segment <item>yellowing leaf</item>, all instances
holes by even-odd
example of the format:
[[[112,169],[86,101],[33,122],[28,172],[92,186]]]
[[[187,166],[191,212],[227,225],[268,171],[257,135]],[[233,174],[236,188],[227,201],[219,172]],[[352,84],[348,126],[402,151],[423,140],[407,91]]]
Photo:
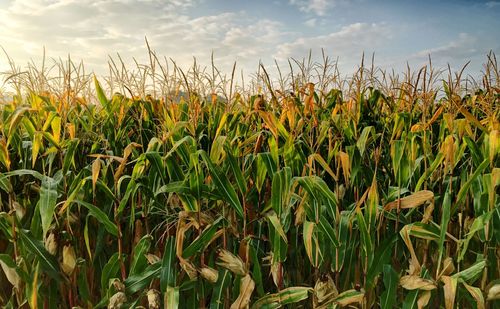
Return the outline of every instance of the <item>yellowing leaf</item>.
[[[37,264],[34,275],[33,274],[33,279],[31,291],[30,304],[32,309],[37,309],[38,307],[38,278],[39,264]]]
[[[51,125],[54,139],[58,145],[60,141],[61,129],[61,117],[57,116],[52,120]]]
[[[8,149],[6,143],[4,139],[1,139],[0,142],[0,162],[4,165],[8,172],[10,169],[10,165],[11,163]]]
[[[477,309],[485,309],[485,304],[483,294],[481,290],[479,288],[468,285],[465,281],[462,281],[462,283],[474,299],[476,301]]]
[[[342,168],[344,176],[345,183],[347,184],[349,183],[350,173],[350,160],[348,154],[344,152],[340,151],[339,151],[338,155]]]
[[[500,152],[500,131],[498,130],[492,130],[489,134],[489,159],[492,164],[496,154]]]
[[[436,284],[432,281],[428,279],[424,279],[416,275],[407,275],[400,278],[400,284],[404,289],[411,290],[419,289],[422,290],[432,290],[437,288]]]
[[[405,197],[398,200],[393,201],[385,205],[384,209],[387,211],[398,208],[398,203],[400,209],[405,209],[414,208],[423,205],[426,201],[432,202],[434,198],[434,192],[426,190],[422,190],[414,193],[414,194]]]
[[[40,149],[42,145],[42,133],[40,132],[35,132],[35,133],[32,144],[32,166],[34,169],[36,162],[36,160],[38,156]]]
[[[99,158],[96,158],[93,163],[92,166],[92,183],[93,191],[95,192],[96,183],[99,176],[100,171],[101,167],[101,163]]]
[[[70,123],[68,124],[67,125],[68,131],[70,138],[70,139],[74,139],[75,137],[75,124],[71,123]]]

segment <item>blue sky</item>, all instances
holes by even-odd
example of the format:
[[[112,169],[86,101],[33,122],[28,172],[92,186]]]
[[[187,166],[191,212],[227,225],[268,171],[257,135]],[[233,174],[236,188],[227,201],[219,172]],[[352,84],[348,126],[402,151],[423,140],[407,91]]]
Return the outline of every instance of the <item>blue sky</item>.
[[[289,57],[302,58],[311,50],[315,59],[319,59],[322,47],[332,59],[338,59],[342,73],[349,74],[356,68],[364,51],[368,58],[375,52],[375,64],[386,69],[404,70],[407,62],[415,69],[426,63],[430,53],[435,66],[444,67],[449,63],[456,70],[470,60],[469,74],[478,75],[490,49],[500,56],[500,1],[470,1],[349,0],[258,0],[252,1],[204,0],[0,0],[0,44],[20,67],[32,59],[39,64],[45,45],[47,56],[55,58],[71,56],[75,60],[83,59],[87,69],[106,74],[108,57],[119,53],[125,61],[132,63],[132,57],[144,62],[148,60],[144,36],[148,38],[150,45],[159,55],[174,59],[181,67],[189,67],[195,56],[199,64],[208,65],[213,50],[216,66],[228,72],[235,60],[238,64],[238,68],[249,74],[255,71],[260,60],[269,67],[276,61],[284,65]],[[0,71],[7,68],[7,59],[0,55]]]

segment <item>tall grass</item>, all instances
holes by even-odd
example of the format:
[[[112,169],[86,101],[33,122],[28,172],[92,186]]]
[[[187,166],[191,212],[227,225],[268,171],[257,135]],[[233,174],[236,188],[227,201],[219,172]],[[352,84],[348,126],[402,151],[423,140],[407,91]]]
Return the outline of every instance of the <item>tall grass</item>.
[[[275,77],[262,65],[250,81],[240,77],[236,64],[228,75],[218,70],[214,62],[205,69],[196,63],[185,72],[172,60],[160,57],[148,47],[150,63],[127,67],[119,56],[109,59],[109,76],[97,78],[69,58],[37,66],[31,63],[21,71],[9,57],[11,71],[4,75],[5,87],[15,92],[2,100],[0,111],[0,303],[7,308],[135,307],[164,308],[334,308],[338,307],[387,308],[446,307],[482,308],[498,306],[500,295],[500,122],[500,74],[495,55],[489,54],[480,81],[449,70],[437,71],[431,63],[418,70],[395,75],[364,64],[349,78],[342,78],[336,63],[323,53],[322,63],[290,59],[288,69],[274,67]]]

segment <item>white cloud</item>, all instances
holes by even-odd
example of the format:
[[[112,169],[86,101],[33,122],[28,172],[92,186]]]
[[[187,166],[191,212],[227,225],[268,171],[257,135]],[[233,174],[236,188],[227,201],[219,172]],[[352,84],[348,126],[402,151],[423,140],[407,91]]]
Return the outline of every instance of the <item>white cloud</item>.
[[[30,58],[41,59],[42,51],[45,45],[49,57],[59,57],[66,58],[69,53],[77,61],[83,59],[89,69],[94,70],[101,74],[106,74],[108,55],[115,56],[118,52],[126,62],[132,63],[132,56],[144,63],[149,62],[144,39],[146,35],[152,48],[162,57],[172,58],[179,65],[184,68],[191,66],[195,56],[201,64],[208,64],[213,50],[216,63],[224,69],[230,69],[234,61],[238,60],[238,67],[248,73],[253,72],[257,67],[259,59],[267,57],[272,54],[276,45],[284,41],[287,34],[282,30],[283,25],[278,22],[251,16],[243,11],[223,12],[195,17],[189,16],[187,8],[202,0],[183,1],[179,0],[114,0],[97,2],[90,0],[15,0],[3,10],[0,5],[0,46],[4,47],[17,64],[23,66]],[[7,67],[7,60],[0,54],[0,71],[5,71]]]
[[[339,0],[290,0],[289,3],[299,8],[300,11],[307,13],[312,13],[319,16],[323,16],[327,15],[328,11],[334,7],[338,4]]]
[[[310,37],[301,37],[292,42],[279,45],[274,56],[278,59],[283,61],[290,57],[303,57],[308,54],[311,49],[314,53],[323,47],[329,54],[339,58],[339,64],[347,65],[352,67],[359,62],[360,57],[363,52],[372,52],[387,42],[391,37],[389,27],[383,23],[355,23],[343,27],[338,31],[325,35]]]

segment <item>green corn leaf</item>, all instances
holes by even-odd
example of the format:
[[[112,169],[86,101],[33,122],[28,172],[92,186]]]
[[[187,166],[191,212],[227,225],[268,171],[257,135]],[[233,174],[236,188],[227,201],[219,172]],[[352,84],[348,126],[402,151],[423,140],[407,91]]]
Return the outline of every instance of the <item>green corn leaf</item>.
[[[484,260],[480,260],[468,268],[457,273],[451,276],[453,278],[457,278],[472,284],[478,277],[482,272],[484,268],[486,265],[486,261]]]
[[[237,186],[239,190],[241,195],[243,196],[245,195],[247,191],[246,182],[242,172],[235,157],[228,148],[226,145],[226,155],[229,166],[235,178]]]
[[[222,217],[218,217],[214,222],[204,229],[200,236],[193,240],[189,246],[183,250],[182,254],[183,258],[188,258],[202,251],[212,239],[214,235],[218,229],[221,221],[222,221]]]
[[[368,259],[368,263],[370,264],[373,258],[373,244],[372,237],[369,231],[364,217],[362,214],[360,209],[358,208],[356,211],[356,215],[360,234],[361,244],[364,254]]]
[[[268,219],[272,225],[274,229],[283,240],[286,244],[288,242],[287,237],[283,229],[283,227],[279,219],[275,213],[267,215],[267,217]]]
[[[455,206],[454,205],[453,209],[456,209],[463,201],[473,181],[475,181],[482,172],[488,167],[489,163],[488,159],[485,159],[477,168],[472,175],[470,175],[467,181],[461,186],[459,191],[457,195]]]
[[[56,206],[57,196],[57,190],[58,182],[50,177],[45,177],[42,181],[41,189],[40,194],[40,198],[38,202],[39,206],[42,225],[43,235],[45,235],[49,229],[53,219],[54,215],[54,211]]]
[[[54,256],[51,255],[45,248],[42,242],[33,238],[29,230],[20,229],[19,232],[20,239],[27,249],[37,257],[43,270],[47,272],[53,279],[60,280],[59,266]]]
[[[288,203],[290,194],[291,176],[291,169],[288,167],[286,167],[274,174],[272,182],[271,201],[272,206],[278,217],[281,218],[281,214],[284,208]]]
[[[174,286],[176,283],[176,273],[177,275],[176,266],[176,255],[175,248],[176,240],[173,236],[167,238],[165,245],[163,254],[161,270],[160,275],[160,286],[163,292],[169,286]]]
[[[335,248],[340,246],[337,234],[336,233],[330,222],[326,217],[322,216],[321,216],[319,221],[317,225],[319,229],[323,234],[328,242],[328,243],[325,244],[329,247],[335,247]]]
[[[132,294],[141,290],[148,286],[151,282],[155,278],[159,277],[161,270],[161,263],[156,263],[151,265],[150,265],[141,273],[129,276],[124,282],[126,289],[127,293]]]
[[[141,272],[146,268],[147,264],[146,254],[149,250],[153,239],[151,235],[144,235],[134,247],[133,249],[132,262],[130,267],[129,276],[135,275]]]
[[[366,289],[368,290],[374,287],[375,282],[375,278],[381,273],[383,268],[386,264],[390,262],[391,255],[394,247],[398,239],[396,234],[394,234],[389,238],[385,239],[379,243],[374,254],[374,258],[367,272],[366,281]]]
[[[145,154],[148,161],[149,161],[156,171],[160,176],[163,183],[164,184],[168,183],[167,182],[166,173],[165,174],[166,169],[164,165],[161,157],[159,153],[157,152],[146,152]]]
[[[240,202],[234,189],[224,173],[220,173],[216,167],[211,160],[204,151],[199,151],[208,168],[213,181],[217,189],[220,194],[230,205],[235,211],[237,215],[241,218],[243,218],[243,208]]]
[[[431,165],[424,173],[419,179],[416,185],[415,186],[414,192],[420,191],[423,184],[432,174],[442,162],[444,158],[444,154],[440,151],[436,156],[432,164]]]
[[[111,107],[109,102],[100,84],[95,75],[94,74],[93,80],[94,78],[94,84],[96,91],[98,99],[100,103],[105,109],[109,117],[110,116],[111,118],[112,114]]]
[[[101,278],[101,292],[104,294],[109,284],[109,280],[117,277],[120,267],[118,251],[111,256],[102,269]]]
[[[439,257],[438,256],[437,272],[436,277],[440,276],[439,275],[439,271],[441,266],[442,259],[444,252],[445,247],[444,246],[445,239],[447,230],[448,230],[448,224],[450,220],[451,202],[451,198],[448,192],[446,192],[443,200],[442,211],[440,234],[438,243]]]
[[[374,127],[372,126],[368,126],[363,129],[363,130],[357,141],[356,145],[358,148],[362,158],[368,144],[370,135],[370,133],[373,137],[375,134]]]
[[[380,305],[382,309],[392,309],[396,302],[397,292],[397,288],[399,281],[399,276],[397,272],[393,269],[391,265],[385,264],[383,266],[383,279],[385,290],[381,295]]]
[[[218,279],[213,290],[210,305],[210,309],[220,309],[224,308],[224,302],[226,298],[226,291],[229,286],[232,279],[232,275],[231,272],[225,269],[219,270]]]
[[[95,206],[89,203],[79,200],[75,200],[74,202],[82,206],[83,206],[89,210],[89,214],[98,220],[104,227],[109,233],[115,236],[118,236],[118,229],[117,227],[102,210]]]
[[[409,292],[404,299],[402,306],[403,309],[416,309],[417,307],[417,303],[419,294],[419,290],[417,289]]]
[[[65,153],[63,162],[62,173],[64,176],[68,172],[71,165],[75,166],[75,157],[80,141],[79,139],[75,138],[68,142],[69,145],[67,147],[66,153]]]

